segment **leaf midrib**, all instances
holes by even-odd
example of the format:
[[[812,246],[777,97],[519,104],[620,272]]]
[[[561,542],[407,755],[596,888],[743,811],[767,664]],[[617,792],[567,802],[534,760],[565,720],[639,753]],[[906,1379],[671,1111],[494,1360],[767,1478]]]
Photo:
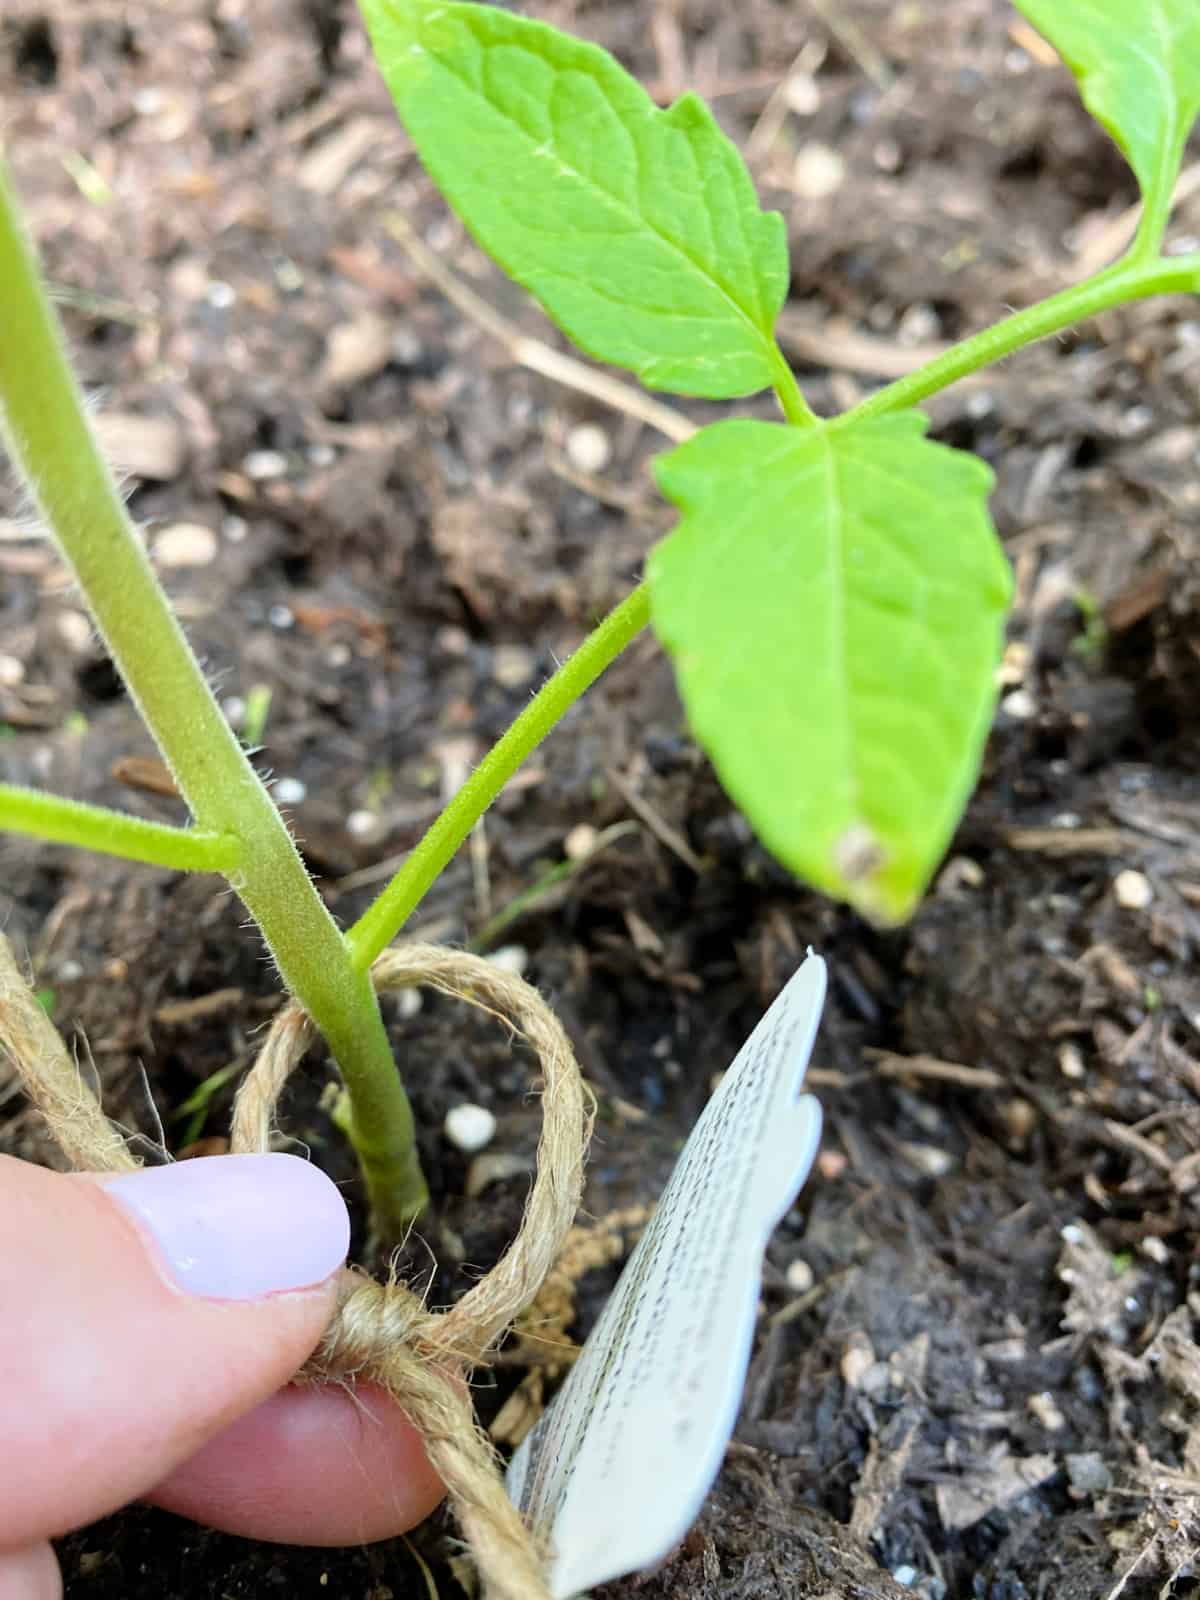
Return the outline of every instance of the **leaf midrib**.
[[[849,780],[848,805],[853,814],[850,825],[863,821],[861,800],[862,790],[854,733],[853,698],[848,667],[847,623],[846,523],[836,450],[833,441],[822,431],[814,440],[814,446],[822,452],[825,477],[826,502],[830,508],[830,545],[836,547],[836,559],[832,564],[837,579],[833,585],[833,616],[831,630],[836,633],[835,653],[842,707],[842,724],[846,731],[846,767]]]

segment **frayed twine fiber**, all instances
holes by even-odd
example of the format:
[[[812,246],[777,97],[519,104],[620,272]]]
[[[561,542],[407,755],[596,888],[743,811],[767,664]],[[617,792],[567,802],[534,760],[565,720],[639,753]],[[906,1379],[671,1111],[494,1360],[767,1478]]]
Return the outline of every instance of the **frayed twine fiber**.
[[[389,1391],[421,1434],[432,1464],[443,1480],[490,1600],[550,1600],[538,1549],[505,1491],[495,1452],[476,1422],[464,1379],[472,1367],[485,1363],[498,1340],[535,1296],[556,1261],[579,1204],[592,1108],[566,1035],[550,1008],[530,985],[477,956],[432,945],[413,944],[384,952],[371,969],[377,992],[424,984],[497,1015],[530,1043],[541,1063],[543,1116],[537,1173],[518,1235],[498,1264],[446,1313],[429,1312],[420,1298],[398,1281],[382,1284],[355,1270],[343,1271],[338,1310],[300,1377],[309,1381],[371,1380]],[[78,1170],[118,1172],[140,1166],[83,1081],[61,1038],[23,979],[5,939],[0,934],[0,1044],[11,1056],[24,1085],[70,1164]],[[294,1000],[277,1017],[235,1103],[231,1147],[237,1153],[269,1149],[277,1098],[315,1033]]]

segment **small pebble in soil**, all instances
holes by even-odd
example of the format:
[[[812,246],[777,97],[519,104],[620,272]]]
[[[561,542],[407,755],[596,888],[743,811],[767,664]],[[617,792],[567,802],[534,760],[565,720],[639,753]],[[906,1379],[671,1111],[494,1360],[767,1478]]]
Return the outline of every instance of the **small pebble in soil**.
[[[998,678],[1000,685],[1007,687],[1014,687],[1023,682],[1029,670],[1032,652],[1029,645],[1023,641],[1014,640],[1009,642],[1004,651]]]
[[[91,648],[93,637],[92,625],[84,613],[73,610],[66,610],[57,617],[56,630],[60,639],[69,649],[78,654],[84,654]]]
[[[271,626],[278,630],[288,630],[294,625],[294,616],[290,608],[283,604],[273,604],[268,611],[268,620]]]
[[[966,396],[964,409],[971,420],[978,422],[988,418],[994,410],[996,405],[995,397],[989,391],[980,391]]]
[[[585,423],[571,428],[566,437],[565,446],[568,461],[579,471],[590,474],[602,473],[612,460],[612,448],[608,434],[597,424]]]
[[[217,537],[211,529],[199,523],[179,522],[163,528],[155,537],[153,545],[154,559],[162,566],[173,569],[204,567],[215,559],[218,548]]]
[[[304,287],[305,279],[302,269],[293,261],[284,257],[274,266],[274,274],[277,285],[286,294],[296,294]]]
[[[844,1153],[836,1150],[822,1150],[817,1157],[816,1166],[819,1175],[827,1181],[836,1181],[844,1176],[848,1166],[848,1159]]]
[[[578,861],[584,859],[594,848],[598,835],[595,827],[587,823],[580,823],[571,829],[564,840],[564,854],[569,861]]]
[[[1162,1238],[1155,1235],[1149,1235],[1141,1241],[1139,1248],[1142,1254],[1159,1265],[1165,1265],[1170,1257],[1168,1247]]]
[[[1071,1080],[1081,1080],[1085,1075],[1085,1066],[1081,1050],[1075,1043],[1068,1041],[1060,1045],[1058,1053],[1059,1068],[1063,1076]]]
[[[802,199],[815,200],[830,196],[840,188],[845,178],[846,165],[842,156],[829,146],[818,142],[812,142],[805,146],[798,155],[793,167],[792,188]]]
[[[274,796],[278,804],[289,805],[297,805],[305,799],[307,791],[306,786],[300,779],[285,777],[277,780],[274,786]]]
[[[0,654],[0,687],[13,687],[21,683],[25,676],[25,669],[24,664],[14,656]]]
[[[937,311],[926,303],[918,303],[909,307],[900,318],[896,330],[896,338],[899,343],[909,348],[940,337],[941,326]]]
[[[963,889],[979,888],[985,881],[985,874],[982,867],[971,858],[964,856],[955,856],[950,859],[939,875],[937,881],[938,893],[951,894]]]
[[[418,989],[409,987],[400,990],[397,997],[397,1011],[402,1020],[410,1020],[418,1014],[423,1008],[423,996]]]
[[[500,644],[492,652],[492,677],[502,688],[515,689],[528,684],[534,675],[536,664],[534,653],[525,646],[517,644]]]
[[[513,944],[500,947],[488,955],[487,959],[501,970],[519,977],[523,976],[529,964],[529,952],[523,945]]]
[[[1153,900],[1153,889],[1147,877],[1142,873],[1134,869],[1126,869],[1117,874],[1112,884],[1114,896],[1121,907],[1128,910],[1145,910]]]
[[[1005,696],[1001,703],[1001,708],[1004,713],[1015,721],[1028,720],[1036,715],[1037,707],[1033,697],[1026,689],[1018,689]]]
[[[321,374],[321,383],[330,389],[357,385],[374,376],[386,366],[390,355],[390,329],[387,319],[372,311],[368,310],[350,319],[336,324],[327,335],[325,356]]]
[[[944,1177],[954,1166],[954,1158],[948,1151],[942,1148],[910,1141],[898,1141],[898,1148],[914,1169],[923,1175],[932,1178]]]
[[[1003,1109],[1003,1116],[1010,1144],[1020,1147],[1026,1143],[1036,1124],[1037,1116],[1035,1109],[1028,1100],[1021,1097],[1013,1097],[1006,1102]]]
[[[819,85],[811,73],[797,70],[790,74],[784,85],[784,97],[788,109],[797,116],[811,116],[819,109],[821,97]]]
[[[494,1136],[496,1129],[496,1119],[489,1109],[470,1103],[464,1103],[453,1107],[447,1113],[443,1124],[446,1137],[457,1148],[467,1153],[475,1153],[488,1145]]]
[[[288,470],[287,458],[281,452],[270,450],[251,451],[242,461],[242,470],[252,481],[261,482],[285,476]]]
[[[807,1262],[801,1259],[797,1259],[790,1263],[785,1272],[785,1280],[788,1288],[798,1294],[806,1293],[812,1288],[815,1281],[813,1271]]]
[[[1030,1413],[1042,1427],[1051,1432],[1059,1431],[1065,1426],[1066,1418],[1050,1393],[1044,1391],[1029,1396],[1026,1403]]]
[[[375,812],[365,809],[356,809],[348,814],[346,818],[346,829],[354,837],[367,840],[379,830],[379,818]]]
[[[472,646],[470,636],[460,625],[448,624],[437,630],[434,642],[436,647],[441,653],[455,657],[465,657]]]
[[[855,1389],[860,1387],[867,1375],[876,1364],[876,1354],[869,1338],[863,1330],[852,1330],[840,1362],[841,1377],[848,1388]]]
[[[237,729],[243,725],[246,713],[246,706],[244,698],[237,696],[230,696],[221,702],[223,712],[228,722],[232,728]]]
[[[1142,403],[1128,408],[1120,420],[1120,431],[1127,437],[1135,437],[1151,426],[1154,420],[1154,410]]]

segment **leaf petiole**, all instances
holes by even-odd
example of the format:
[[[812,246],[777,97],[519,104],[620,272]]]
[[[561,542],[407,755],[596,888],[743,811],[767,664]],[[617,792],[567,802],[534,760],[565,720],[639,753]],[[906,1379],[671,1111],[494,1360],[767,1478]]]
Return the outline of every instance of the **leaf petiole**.
[[[395,937],[505,784],[583,693],[650,621],[650,600],[644,582],[610,612],[539,691],[485,757],[414,848],[390,883],[346,934],[356,966],[365,970]]]
[[[6,830],[179,871],[235,873],[243,857],[240,842],[234,835],[210,829],[177,827],[146,820],[103,807],[84,803],[16,785],[0,784],[0,831]]]
[[[810,427],[818,424],[821,420],[813,411],[806,401],[794,374],[778,345],[773,343],[772,356],[772,379],[774,391],[787,422],[795,426]]]
[[[960,343],[912,373],[884,387],[827,424],[835,429],[876,416],[912,407],[964,377],[1009,356],[1024,347],[1123,303],[1168,293],[1200,293],[1200,252],[1174,257],[1159,257],[1145,264],[1130,255],[1084,283],[1071,286],[1037,304],[1017,312]]]

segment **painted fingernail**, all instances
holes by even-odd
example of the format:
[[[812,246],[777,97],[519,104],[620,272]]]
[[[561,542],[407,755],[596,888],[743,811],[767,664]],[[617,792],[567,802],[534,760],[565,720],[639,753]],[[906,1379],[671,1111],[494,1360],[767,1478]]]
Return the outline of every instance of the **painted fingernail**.
[[[289,1154],[270,1153],[196,1158],[122,1175],[104,1186],[153,1240],[167,1275],[184,1292],[202,1297],[240,1301],[318,1285],[345,1261],[351,1228],[345,1205],[334,1183],[313,1164]]]

